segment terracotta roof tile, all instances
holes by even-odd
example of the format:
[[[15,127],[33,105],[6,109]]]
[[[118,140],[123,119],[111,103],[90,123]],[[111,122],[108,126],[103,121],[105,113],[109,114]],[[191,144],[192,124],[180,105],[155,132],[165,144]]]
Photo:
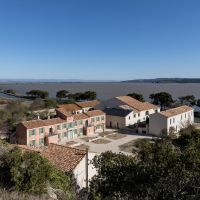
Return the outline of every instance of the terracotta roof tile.
[[[64,109],[65,108],[58,108],[55,110],[61,113],[67,117],[73,116],[72,115],[72,114]]]
[[[86,155],[86,151],[61,145],[55,144],[50,144],[47,149],[42,151],[41,154],[43,156],[47,158],[53,165],[59,169],[64,172],[69,172],[76,168],[76,167],[85,156]]]
[[[60,124],[65,122],[66,121],[60,118],[52,118],[54,119],[40,120],[34,120],[22,122],[21,124],[27,128],[27,129],[31,129],[40,127],[49,126],[57,124]]]
[[[101,101],[95,100],[91,101],[79,102],[76,102],[77,105],[82,108],[87,108],[91,107],[92,108],[101,103],[99,102]]]
[[[93,111],[89,111],[86,113],[84,113],[90,117],[96,116],[105,115],[105,113],[103,111],[99,110],[91,110]]]
[[[193,108],[185,105],[183,106],[179,106],[181,107],[174,108],[164,111],[160,112],[159,114],[160,114],[168,118],[168,117],[172,117],[183,113],[188,112],[193,110]]]
[[[47,158],[56,168],[64,172],[70,172],[74,169],[76,168],[76,167],[85,156],[86,155],[86,151],[62,145],[54,144],[49,144],[49,146],[47,147],[40,148],[30,147],[23,145],[15,145],[25,151],[32,151],[40,153],[43,157]]]
[[[82,113],[80,114],[73,115],[75,121],[78,120],[87,119],[88,117],[86,114]]]
[[[128,105],[134,109],[138,110],[139,111],[143,111],[152,109],[156,109],[159,108],[159,107],[147,102],[141,102],[131,97],[127,96],[118,96],[120,97],[115,97],[118,99]]]
[[[66,110],[66,111],[70,112],[79,110],[83,109],[81,107],[75,104],[61,104],[56,107],[61,108]]]

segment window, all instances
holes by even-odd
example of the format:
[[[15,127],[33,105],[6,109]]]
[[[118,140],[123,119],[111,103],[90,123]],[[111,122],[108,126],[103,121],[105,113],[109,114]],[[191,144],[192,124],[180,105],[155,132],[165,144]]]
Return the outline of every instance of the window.
[[[138,113],[138,117],[140,117],[140,113]]]
[[[104,120],[104,116],[102,116],[101,118],[102,122]]]
[[[172,119],[170,119],[170,126],[172,123]]]
[[[173,123],[175,123],[175,118],[173,118]]]
[[[36,130],[34,129],[30,130],[29,131],[29,136],[33,136],[36,135]]]
[[[73,123],[72,122],[68,124],[68,127],[71,128],[73,127]]]
[[[181,121],[182,119],[182,114],[181,116]]]
[[[95,122],[95,118],[91,118],[91,122],[94,123]]]
[[[66,128],[66,124],[63,124],[62,127],[62,129],[65,129]]]
[[[68,137],[68,133],[66,132],[64,132],[63,135],[63,137]]]
[[[129,119],[130,121],[130,117],[129,115]]]
[[[79,130],[79,134],[82,135],[83,133],[83,129],[81,127]]]
[[[149,111],[146,111],[145,115],[149,115]]]
[[[29,144],[31,146],[35,146],[36,145],[36,141],[35,140],[31,140]]]
[[[136,114],[134,114],[134,119],[136,116]]]
[[[96,121],[100,121],[100,117],[96,117]]]
[[[74,131],[74,134],[77,134],[78,132],[76,128]]]
[[[39,134],[45,133],[44,132],[44,128],[39,128]]]
[[[185,113],[185,117],[186,119],[186,115]]]
[[[76,125],[76,122],[72,122],[72,127],[73,129]]]
[[[61,125],[57,125],[57,130],[61,130]]]
[[[39,140],[39,145],[44,145],[44,140],[45,139],[41,138]]]

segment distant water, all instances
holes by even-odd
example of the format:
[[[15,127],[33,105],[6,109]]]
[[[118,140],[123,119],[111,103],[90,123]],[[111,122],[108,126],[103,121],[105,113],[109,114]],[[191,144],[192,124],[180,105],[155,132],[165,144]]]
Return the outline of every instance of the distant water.
[[[172,83],[168,84],[144,83],[16,83],[18,84],[10,83],[0,83],[0,89],[13,89],[22,94],[24,94],[28,91],[35,89],[43,90],[47,90],[51,97],[55,97],[57,91],[64,89],[72,93],[79,92],[84,92],[90,90],[96,91],[99,99],[104,100],[117,96],[124,95],[134,92],[143,94],[145,99],[148,100],[149,94],[163,91],[168,92],[172,94],[173,98],[177,98],[181,96],[188,95],[194,95],[198,98],[200,98],[200,83],[192,83],[184,84]]]

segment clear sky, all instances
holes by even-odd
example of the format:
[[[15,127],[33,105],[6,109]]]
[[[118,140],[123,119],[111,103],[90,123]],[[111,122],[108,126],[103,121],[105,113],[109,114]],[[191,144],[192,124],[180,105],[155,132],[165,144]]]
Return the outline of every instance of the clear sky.
[[[200,77],[200,0],[0,0],[0,78],[23,78],[46,79],[81,79],[104,80],[122,80],[142,78],[169,77]]]

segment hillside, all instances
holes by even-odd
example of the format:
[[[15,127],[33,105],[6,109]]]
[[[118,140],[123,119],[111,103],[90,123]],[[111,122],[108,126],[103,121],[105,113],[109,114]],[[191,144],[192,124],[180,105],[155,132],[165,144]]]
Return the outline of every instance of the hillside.
[[[200,78],[157,78],[155,79],[139,79],[131,80],[121,81],[124,83],[200,83]]]

